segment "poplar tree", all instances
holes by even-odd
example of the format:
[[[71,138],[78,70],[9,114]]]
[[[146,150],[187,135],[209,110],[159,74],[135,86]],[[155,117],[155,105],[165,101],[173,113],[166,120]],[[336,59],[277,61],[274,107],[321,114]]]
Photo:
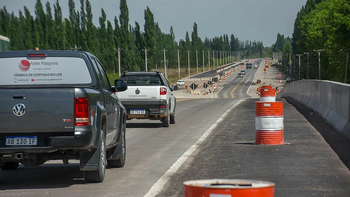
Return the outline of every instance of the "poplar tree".
[[[56,40],[55,47],[53,48],[61,50],[65,49],[66,43],[66,37],[64,25],[62,19],[62,11],[59,2],[59,0],[56,0],[56,2],[54,5],[54,15],[55,25],[54,29],[56,33],[57,38]]]
[[[144,16],[145,22],[144,27],[145,47],[149,50],[148,53],[148,59],[149,65],[154,65],[155,63],[154,61],[157,48],[155,47],[157,46],[156,33],[154,18],[154,16],[148,6],[147,7],[144,12]]]
[[[36,38],[36,42],[40,48],[46,49],[47,45],[46,44],[46,18],[41,1],[42,0],[37,0],[36,4],[35,5],[35,11],[36,19],[35,17],[36,23],[36,27],[37,29],[36,34],[38,35]]]
[[[82,48],[82,50],[88,50],[87,44],[86,33],[87,20],[85,11],[85,7],[84,0],[80,0],[81,7],[80,16],[80,45]]]
[[[56,32],[54,28],[54,23],[51,10],[51,6],[49,2],[47,2],[46,5],[46,39],[45,37],[46,43],[45,41],[46,45],[45,48],[48,49],[57,49],[55,48],[55,44],[57,41],[56,36]]]
[[[87,49],[92,51],[93,47],[93,28],[94,26],[92,21],[93,17],[91,5],[89,1],[90,0],[86,0],[86,13],[87,23],[86,40],[86,45]]]
[[[122,71],[125,70],[129,69],[130,63],[130,55],[129,48],[130,43],[129,36],[129,29],[128,31],[129,25],[129,13],[127,4],[126,0],[120,0],[120,13],[119,17],[120,25],[120,48],[124,49],[121,52],[121,63]]]

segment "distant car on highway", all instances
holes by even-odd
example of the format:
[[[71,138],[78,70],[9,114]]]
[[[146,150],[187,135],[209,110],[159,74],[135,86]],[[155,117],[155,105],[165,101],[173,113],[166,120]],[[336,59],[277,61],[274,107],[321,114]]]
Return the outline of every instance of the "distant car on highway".
[[[185,81],[181,80],[178,80],[177,83],[177,85],[181,86],[185,85]]]
[[[257,63],[255,66],[254,64],[254,69],[257,69],[258,67]]]
[[[240,73],[237,74],[237,78],[241,78],[245,75],[244,74],[240,72]]]
[[[291,82],[292,81],[291,77],[287,77],[286,80],[286,82]]]
[[[246,69],[251,69],[252,68],[252,64],[253,63],[249,62],[247,63],[246,64]]]
[[[241,70],[240,73],[243,73],[241,74],[245,75],[245,70]]]

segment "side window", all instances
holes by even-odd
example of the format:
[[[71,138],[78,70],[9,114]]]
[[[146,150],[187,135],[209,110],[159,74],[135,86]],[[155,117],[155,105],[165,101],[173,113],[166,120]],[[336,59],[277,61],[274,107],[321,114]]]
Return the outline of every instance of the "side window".
[[[103,81],[101,73],[97,65],[98,65],[94,58],[93,59],[92,63],[95,65],[93,67],[95,71],[97,74],[98,80],[100,84],[104,87],[104,81]]]
[[[170,86],[166,78],[162,75],[160,75],[163,81],[164,81],[164,85],[169,87],[170,89]]]
[[[98,68],[100,71],[102,79],[104,86],[103,84],[104,89],[109,90],[111,89],[109,81],[107,76],[101,64],[98,60],[95,60]]]

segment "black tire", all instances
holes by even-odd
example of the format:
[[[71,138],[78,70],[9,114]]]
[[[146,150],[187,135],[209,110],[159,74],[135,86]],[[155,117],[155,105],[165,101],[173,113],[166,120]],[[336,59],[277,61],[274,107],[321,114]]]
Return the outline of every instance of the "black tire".
[[[107,163],[109,167],[114,168],[120,168],[124,166],[125,165],[126,157],[126,124],[126,120],[124,120],[124,122],[122,126],[122,131],[121,136],[122,134],[119,144],[120,142],[121,148],[117,151],[119,151],[117,155],[121,155],[121,157],[120,158],[107,160]]]
[[[1,170],[5,171],[10,170],[17,170],[18,166],[19,166],[19,162],[5,162],[3,166],[0,167],[1,169]]]
[[[99,148],[95,151],[99,151],[99,159],[100,161],[98,165],[98,169],[95,171],[85,171],[84,173],[84,177],[86,182],[96,183],[101,182],[103,181],[105,177],[106,161],[106,155],[105,138],[104,133],[101,129]]]
[[[176,117],[175,108],[172,116],[170,116],[170,124],[175,124],[175,119]]]
[[[162,118],[162,126],[165,127],[169,127],[170,125],[170,115],[168,110],[167,115],[167,116]]]

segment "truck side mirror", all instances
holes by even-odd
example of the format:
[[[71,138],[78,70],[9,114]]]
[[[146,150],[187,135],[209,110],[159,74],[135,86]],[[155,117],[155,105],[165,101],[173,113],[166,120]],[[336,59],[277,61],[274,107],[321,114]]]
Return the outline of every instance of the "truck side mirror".
[[[115,89],[117,92],[121,92],[127,90],[127,85],[124,80],[120,79],[116,79],[118,80],[115,80]]]

